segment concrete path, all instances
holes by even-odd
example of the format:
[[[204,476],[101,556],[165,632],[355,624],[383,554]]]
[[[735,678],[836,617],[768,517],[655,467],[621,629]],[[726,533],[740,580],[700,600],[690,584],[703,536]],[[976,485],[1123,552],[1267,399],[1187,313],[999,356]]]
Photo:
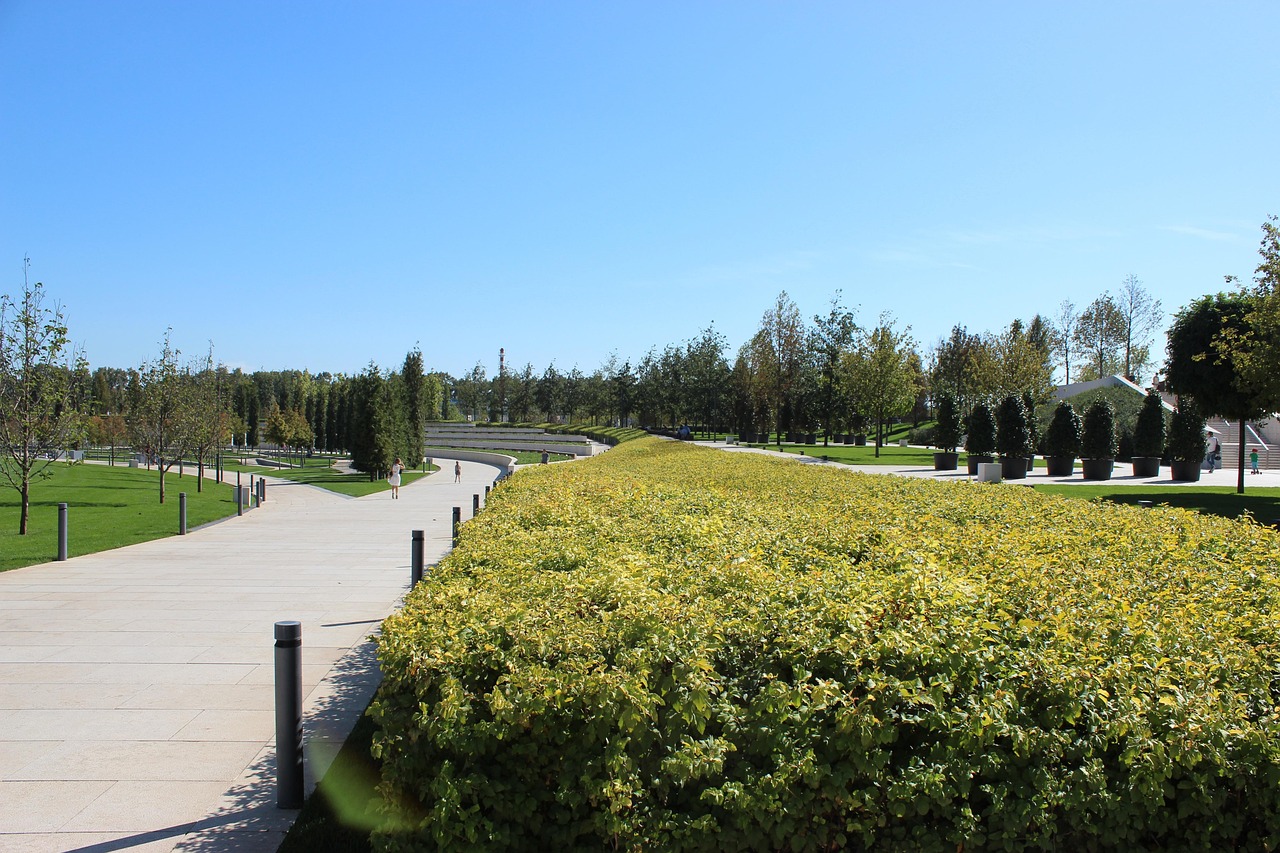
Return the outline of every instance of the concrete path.
[[[806,455],[732,445],[727,445],[722,442],[699,442],[694,443],[734,452],[761,453],[808,464],[823,464],[866,473],[891,474],[952,481],[977,480],[962,466],[959,471],[937,472],[930,466],[876,465],[851,465],[835,462],[822,462],[822,446],[804,447]],[[1169,466],[1162,466],[1160,475],[1153,478],[1133,477],[1131,464],[1117,462],[1110,483],[1114,485],[1172,486],[1219,486],[1235,488],[1239,474],[1234,467],[1228,470],[1218,469],[1212,472],[1202,470],[1200,480],[1195,483],[1171,480]],[[1006,482],[1018,484],[1102,485],[1097,481],[1083,480],[1079,460],[1075,466],[1075,474],[1071,477],[1051,477],[1047,475],[1043,458],[1038,458],[1034,469],[1025,480]],[[1280,487],[1280,470],[1263,470],[1257,475],[1251,474],[1246,464],[1245,477],[1246,492],[1251,487]]]
[[[451,507],[460,505],[464,521],[472,516],[472,499],[498,476],[493,466],[463,461],[462,483],[454,484],[453,463],[445,460],[440,471],[400,490],[399,501],[386,492],[355,500],[313,487],[269,479],[265,505],[186,535],[0,574],[0,850],[15,853],[139,851],[274,851],[298,812],[275,808],[273,625],[278,620],[302,621],[304,713],[308,787],[315,785],[368,701],[379,678],[370,634],[398,604],[409,585],[411,530],[426,531],[426,562],[431,565],[450,549]],[[168,483],[175,500],[182,481]]]

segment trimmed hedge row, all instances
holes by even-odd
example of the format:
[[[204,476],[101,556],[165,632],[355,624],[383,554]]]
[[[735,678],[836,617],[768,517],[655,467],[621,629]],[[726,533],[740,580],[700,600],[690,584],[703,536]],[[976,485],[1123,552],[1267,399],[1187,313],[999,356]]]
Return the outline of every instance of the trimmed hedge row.
[[[1020,489],[867,475],[645,439],[581,464],[525,471],[495,491],[486,511],[463,527],[460,545],[386,622],[379,642],[385,680],[374,706],[385,797],[417,827],[411,834],[375,837],[381,850],[597,849],[660,850],[1072,850],[1273,849],[1280,838],[1280,633],[1275,615],[1280,536],[1259,526],[1171,510],[1080,503]]]

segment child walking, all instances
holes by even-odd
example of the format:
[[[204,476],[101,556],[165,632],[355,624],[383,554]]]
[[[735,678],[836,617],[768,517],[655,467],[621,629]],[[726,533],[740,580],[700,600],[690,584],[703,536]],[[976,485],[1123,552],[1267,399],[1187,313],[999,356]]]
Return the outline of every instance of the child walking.
[[[1252,474],[1260,474],[1259,463],[1259,456],[1258,451],[1255,447],[1250,453],[1251,471]]]

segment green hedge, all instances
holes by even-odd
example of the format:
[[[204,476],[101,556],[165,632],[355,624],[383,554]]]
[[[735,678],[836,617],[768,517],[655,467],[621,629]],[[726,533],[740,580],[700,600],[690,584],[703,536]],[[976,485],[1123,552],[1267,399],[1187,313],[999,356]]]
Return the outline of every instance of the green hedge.
[[[1280,831],[1280,633],[1275,616],[1280,535],[1250,522],[1231,522],[1174,510],[1083,504],[1018,488],[857,474],[649,439],[629,443],[589,462],[525,471],[495,490],[486,511],[463,527],[460,545],[385,623],[379,642],[385,680],[372,710],[382,730],[374,747],[384,762],[384,795],[417,828],[375,838],[380,850],[624,849],[631,850],[1273,850]]]

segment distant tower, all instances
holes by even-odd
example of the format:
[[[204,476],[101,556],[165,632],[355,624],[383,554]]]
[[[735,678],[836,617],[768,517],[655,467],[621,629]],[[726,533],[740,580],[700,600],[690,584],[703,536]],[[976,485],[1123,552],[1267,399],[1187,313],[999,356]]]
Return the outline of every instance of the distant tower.
[[[506,373],[505,364],[505,348],[500,348],[500,364],[498,380],[498,411],[502,422],[508,421],[505,400]]]

